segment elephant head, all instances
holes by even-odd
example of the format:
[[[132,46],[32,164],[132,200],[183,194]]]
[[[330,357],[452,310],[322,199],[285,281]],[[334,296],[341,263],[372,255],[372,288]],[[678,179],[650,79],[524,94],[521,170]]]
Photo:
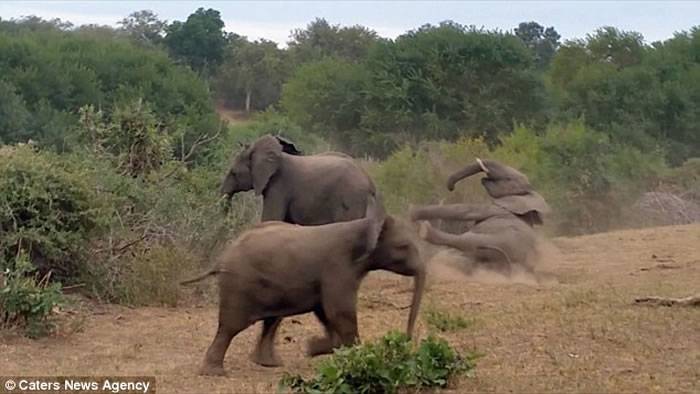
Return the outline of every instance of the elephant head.
[[[222,182],[220,193],[230,198],[236,193],[253,189],[257,195],[261,195],[265,189],[270,179],[278,169],[283,154],[302,155],[293,143],[279,136],[265,135],[257,140],[251,145],[247,146],[237,155]]]
[[[544,199],[533,189],[525,175],[513,168],[492,160],[482,160],[477,158],[475,163],[469,164],[449,177],[447,185],[448,190],[453,191],[456,183],[465,178],[483,171],[487,175],[480,181],[488,193],[494,200],[495,204],[519,216],[528,217],[528,221],[538,224],[542,224],[541,215],[552,211]]]

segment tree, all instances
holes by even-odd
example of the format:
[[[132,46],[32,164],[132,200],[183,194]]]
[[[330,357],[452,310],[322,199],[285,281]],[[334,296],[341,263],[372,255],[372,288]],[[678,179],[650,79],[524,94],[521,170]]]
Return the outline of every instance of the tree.
[[[380,40],[376,32],[359,25],[344,27],[329,24],[324,18],[318,18],[307,25],[306,29],[297,29],[292,32],[292,39],[288,44],[289,50],[297,64],[319,60],[326,56],[337,57],[352,62],[359,62],[365,59],[370,48]]]
[[[546,68],[550,62],[560,44],[559,40],[561,37],[556,30],[552,27],[545,28],[541,25],[534,21],[532,22],[522,22],[514,31],[516,36],[521,39],[526,46],[532,51],[535,56],[535,62],[540,69]]]
[[[186,22],[175,21],[166,28],[165,43],[174,57],[182,59],[195,70],[205,74],[213,72],[223,59],[226,42],[226,36],[223,30],[224,24],[218,10],[199,8],[187,18]]]
[[[532,56],[520,40],[512,35],[469,28],[453,22],[444,22],[437,26],[427,25],[398,37],[395,41],[379,45],[371,52],[368,63],[373,80],[368,85],[368,111],[363,118],[363,125],[371,129],[387,132],[408,132],[423,138],[455,138],[462,134],[483,135],[493,143],[500,133],[507,133],[512,129],[514,121],[534,121],[542,116],[543,84],[534,71]]]
[[[0,143],[6,142],[17,141],[26,142],[27,132],[26,128],[29,124],[30,114],[25,105],[20,95],[16,92],[16,88],[10,83],[0,79]]]
[[[613,64],[620,68],[627,67],[641,63],[645,50],[643,37],[640,33],[634,32],[622,31],[616,28],[607,26],[596,30],[594,34],[587,35],[587,47],[593,58],[599,61]]]
[[[137,42],[147,45],[154,45],[158,44],[163,40],[163,36],[167,25],[167,21],[160,20],[155,12],[148,10],[140,10],[132,13],[127,17],[117,23],[121,26],[121,30],[128,34],[133,39]]]
[[[216,130],[218,126],[207,83],[186,67],[178,66],[161,49],[138,46],[133,42],[105,30],[106,37],[93,31],[46,29],[35,30],[19,29],[4,30],[0,31],[0,137],[4,143],[25,142],[31,138],[41,145],[63,151],[69,149],[78,121],[78,109],[88,104],[101,109],[109,116],[118,108],[139,98],[148,103],[157,119],[173,134],[186,134],[178,142],[176,149],[189,145]]]
[[[549,78],[552,83],[550,93],[557,98],[560,117],[567,118],[583,117],[587,125],[609,135],[613,141],[645,150],[655,149],[659,145],[666,148],[669,153],[667,157],[670,163],[679,164],[689,157],[700,154],[700,112],[696,103],[700,101],[700,31],[697,27],[688,32],[679,33],[672,39],[650,45],[645,45],[640,33],[623,31],[610,27],[604,27],[582,40],[566,42],[555,56],[549,71]]]
[[[281,105],[291,119],[304,128],[318,133],[327,138],[343,143],[349,143],[349,133],[356,131],[360,124],[364,102],[363,92],[368,78],[367,71],[363,66],[338,59],[328,58],[316,62],[305,64],[299,68],[291,79],[284,85],[282,94]]]
[[[235,37],[230,40],[230,44],[227,49],[225,61],[220,67],[217,77],[217,94],[226,100],[228,104],[238,107],[244,107],[247,113],[252,109],[263,109],[279,101],[282,85],[288,74],[288,65],[285,61],[285,53],[277,47],[276,43],[262,39],[251,43],[244,37]]]

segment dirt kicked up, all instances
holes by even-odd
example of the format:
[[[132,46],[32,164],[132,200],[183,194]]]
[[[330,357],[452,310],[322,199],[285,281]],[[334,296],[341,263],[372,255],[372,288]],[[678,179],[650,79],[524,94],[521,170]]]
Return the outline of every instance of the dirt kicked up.
[[[447,265],[444,253],[439,253],[430,263],[433,271],[423,307],[458,312],[474,324],[454,332],[440,334],[461,352],[475,350],[485,355],[478,361],[474,377],[459,379],[448,392],[583,393],[657,392],[700,393],[700,307],[658,307],[635,305],[634,298],[646,296],[684,297],[700,293],[700,224],[615,232],[574,238],[558,238],[546,249],[544,261],[538,268],[539,278],[518,277],[513,281],[483,272],[469,279]],[[196,373],[204,353],[216,329],[216,305],[169,308],[129,308],[107,305],[94,305],[70,318],[83,320],[82,329],[69,335],[33,340],[7,333],[0,337],[0,375],[155,375],[159,393],[252,393],[275,392],[283,371],[310,373],[315,361],[302,356],[306,339],[322,332],[312,315],[285,319],[276,344],[286,366],[273,369],[259,367],[247,360],[260,329],[257,325],[236,336],[224,362],[229,377],[200,377]],[[386,273],[371,273],[360,291],[360,333],[363,339],[377,338],[391,329],[404,329],[412,285],[410,280]],[[418,336],[426,335],[429,328],[423,320],[418,327]]]

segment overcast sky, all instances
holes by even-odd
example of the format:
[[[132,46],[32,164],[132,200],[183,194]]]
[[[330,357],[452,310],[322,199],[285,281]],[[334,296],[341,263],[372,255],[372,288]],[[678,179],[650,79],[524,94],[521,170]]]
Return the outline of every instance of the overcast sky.
[[[152,10],[167,21],[182,20],[199,7],[212,8],[220,11],[228,31],[247,36],[251,39],[266,38],[284,45],[292,29],[303,27],[316,17],[322,17],[334,24],[349,25],[360,24],[372,29],[382,36],[391,38],[427,23],[434,24],[444,20],[452,20],[462,24],[493,29],[510,30],[520,22],[534,20],[545,26],[554,26],[564,39],[581,38],[599,27],[609,25],[642,33],[648,42],[670,38],[675,33],[700,24],[700,1],[464,1],[210,1],[206,2],[182,1],[4,1],[0,2],[0,18],[7,19],[30,15],[66,20],[76,24],[99,24],[116,26],[117,22],[132,12],[145,9]]]

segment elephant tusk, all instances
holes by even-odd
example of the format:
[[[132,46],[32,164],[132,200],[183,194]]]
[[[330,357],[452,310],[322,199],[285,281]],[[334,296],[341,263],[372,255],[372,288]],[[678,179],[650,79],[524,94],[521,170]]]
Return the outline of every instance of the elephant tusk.
[[[479,165],[483,171],[487,174],[489,174],[489,170],[488,169],[484,164],[480,158],[476,158],[476,160]]]

